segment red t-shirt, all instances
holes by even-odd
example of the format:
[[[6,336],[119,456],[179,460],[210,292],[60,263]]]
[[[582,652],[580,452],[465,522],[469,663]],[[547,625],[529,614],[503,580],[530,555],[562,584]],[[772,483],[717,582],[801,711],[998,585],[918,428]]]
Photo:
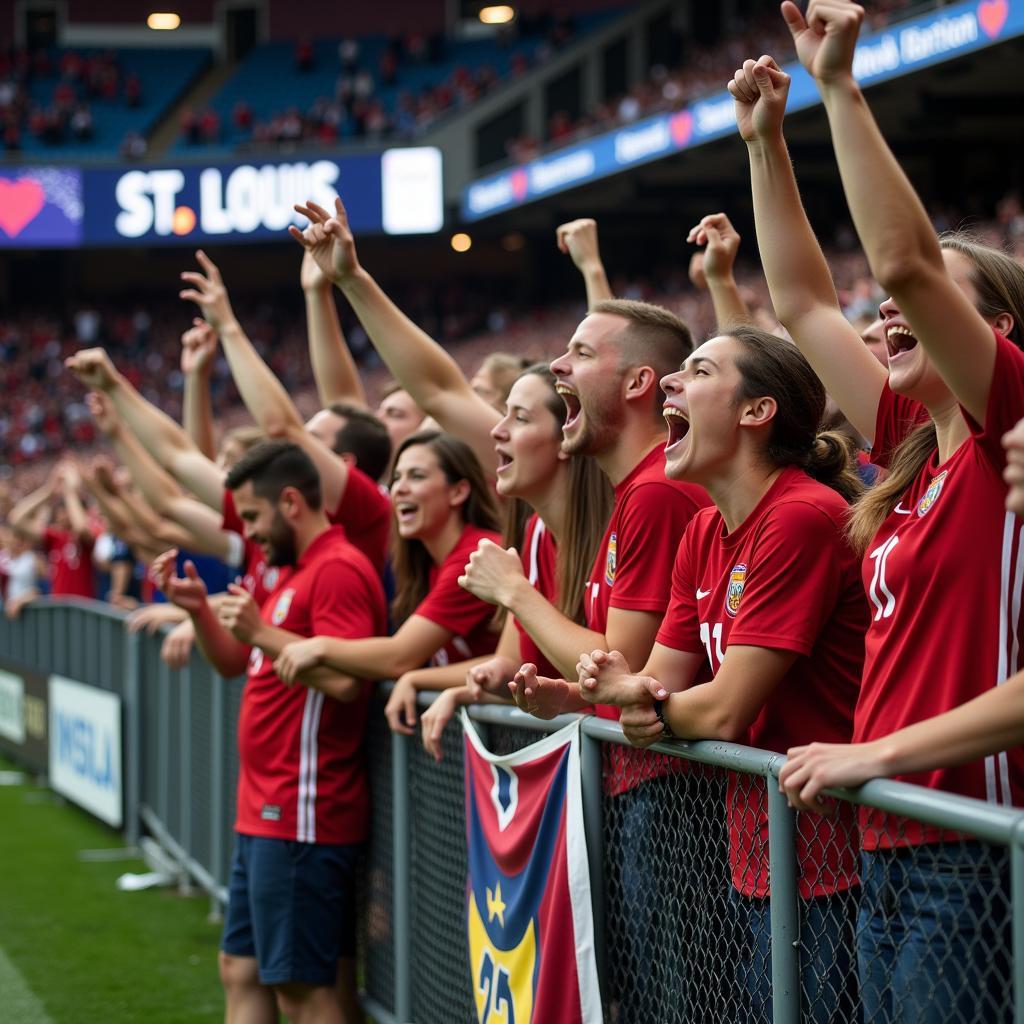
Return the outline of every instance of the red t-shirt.
[[[356,843],[367,838],[369,799],[361,749],[372,685],[364,681],[361,696],[344,704],[300,683],[288,687],[275,675],[272,659],[253,647],[238,721],[239,775],[236,830],[243,834],[319,843]],[[279,584],[260,610],[263,621],[304,637],[323,635],[354,639],[383,635],[386,631],[386,607],[381,580],[368,560],[346,540],[342,529],[333,526],[316,537],[299,559],[289,579]]]
[[[73,532],[49,527],[44,531],[42,545],[50,563],[51,596],[74,596],[94,599],[93,569],[91,556],[93,547],[92,538],[83,543]]]
[[[868,595],[871,618],[866,636],[864,676],[855,719],[855,741],[869,741],[958,706],[998,685],[1021,667],[1021,600],[1024,565],[1021,555],[1021,522],[1005,509],[1004,454],[1000,437],[1024,415],[1024,355],[1011,343],[997,334],[997,353],[985,424],[978,424],[965,412],[972,434],[941,466],[936,451],[874,537],[863,560],[863,583]],[[901,776],[901,780],[1007,805],[1019,804],[1024,790],[1024,751],[1019,747],[967,765]],[[932,842],[953,836],[939,828],[864,808],[861,813],[862,844],[867,850]],[[891,451],[907,431],[909,402],[884,389],[879,408],[876,447]]]
[[[680,544],[673,575],[671,604],[656,641],[675,650],[706,654],[713,675],[717,673],[731,643],[788,651],[799,655],[749,728],[745,743],[778,752],[809,741],[849,742],[862,667],[867,608],[859,577],[859,561],[845,539],[846,503],[838,493],[794,468],[786,468],[739,527],[728,535],[718,509],[707,509],[695,515]],[[830,894],[856,883],[856,821],[853,806],[841,803],[835,819],[807,813],[798,818],[797,846],[801,896]],[[762,897],[769,892],[768,823],[765,784],[730,774],[727,799],[733,884],[742,895]]]
[[[522,544],[522,558],[524,570],[531,585],[553,605],[557,605],[559,595],[556,572],[557,548],[555,540],[535,512],[527,521]],[[539,675],[554,678],[560,678],[562,673],[553,666],[516,618],[512,617],[519,634],[519,652],[521,663],[532,663],[536,665]]]
[[[500,544],[501,538],[497,533],[466,524],[453,549],[440,565],[433,565],[430,570],[427,596],[419,604],[413,614],[429,619],[452,633],[452,637],[432,656],[431,665],[445,665],[480,656],[493,654],[499,636],[489,627],[496,611],[494,606],[482,601],[458,584],[458,578],[463,574],[470,555],[484,537]]]
[[[262,547],[246,538],[244,524],[237,512],[234,504],[232,491],[225,489],[222,502],[222,529],[238,534],[242,539],[245,546],[244,571],[239,579],[240,585],[250,592],[258,605],[262,606],[269,596],[287,577],[292,571],[291,567],[277,567],[268,565]]]
[[[357,467],[349,466],[348,479],[339,505],[329,516],[330,522],[343,526],[350,542],[367,556],[379,574],[383,574],[387,558],[391,532],[392,510],[389,495],[376,483]]]
[[[692,484],[666,479],[664,446],[659,445],[644,457],[631,473],[617,486],[609,523],[586,585],[585,610],[587,628],[605,634],[609,607],[663,614],[669,603],[672,566],[680,539],[694,514],[711,502],[704,490]],[[605,790],[614,795],[628,791],[640,781],[683,769],[685,761],[618,745],[605,748]],[[618,720],[621,710],[615,706],[597,705],[594,712],[600,717]],[[639,671],[643,665],[630,666],[631,670]]]

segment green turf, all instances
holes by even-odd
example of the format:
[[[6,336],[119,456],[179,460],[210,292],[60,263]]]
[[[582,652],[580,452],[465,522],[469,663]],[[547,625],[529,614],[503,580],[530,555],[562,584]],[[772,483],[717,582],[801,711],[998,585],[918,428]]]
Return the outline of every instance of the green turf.
[[[209,902],[206,896],[184,898],[167,889],[122,894],[113,884],[120,873],[146,871],[143,861],[83,862],[76,857],[79,850],[121,847],[121,838],[79,810],[34,785],[0,786],[0,948],[55,1024],[218,1024],[223,1018],[223,1001],[217,975],[218,925],[208,921]],[[0,1020],[4,1019],[3,995],[0,991]]]

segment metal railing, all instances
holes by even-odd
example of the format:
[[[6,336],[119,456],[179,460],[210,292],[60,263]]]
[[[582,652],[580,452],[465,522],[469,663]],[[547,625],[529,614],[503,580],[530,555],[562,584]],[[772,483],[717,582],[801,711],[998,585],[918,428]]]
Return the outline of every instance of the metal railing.
[[[721,742],[661,743],[645,755],[629,749],[616,723],[588,717],[582,721],[583,798],[605,1019],[620,1024],[765,1020],[782,1022],[911,1019],[1024,1022],[1024,812],[882,779],[837,797],[840,813],[834,826],[791,812],[777,787],[783,755]],[[181,672],[168,669],[159,658],[160,636],[128,635],[121,611],[90,601],[51,601],[31,606],[16,623],[0,619],[0,665],[12,672],[57,673],[117,694],[123,699],[125,834],[129,842],[149,831],[214,901],[223,901],[230,857],[237,767],[235,729],[243,683],[219,679],[197,654]],[[374,806],[359,910],[364,1004],[377,1023],[443,1024],[476,1020],[465,935],[466,859],[461,737],[457,723],[446,729],[440,765],[412,738],[390,734],[381,713],[383,692],[371,717],[366,746]],[[943,842],[881,850],[867,859],[863,893],[857,883],[852,818],[855,803],[899,816],[898,829],[930,824],[944,829]],[[492,751],[510,752],[572,719],[541,722],[513,709],[488,705],[470,710]],[[935,924],[923,953],[900,930],[906,917]],[[0,748],[19,756],[7,741]]]

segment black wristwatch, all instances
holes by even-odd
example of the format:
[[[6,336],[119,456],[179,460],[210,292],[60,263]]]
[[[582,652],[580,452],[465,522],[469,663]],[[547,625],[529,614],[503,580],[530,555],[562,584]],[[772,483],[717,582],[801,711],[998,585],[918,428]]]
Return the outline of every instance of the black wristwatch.
[[[664,706],[668,698],[661,700],[655,700],[653,705],[656,716],[662,725],[664,737],[668,739],[676,738],[669,724],[666,719],[664,712]]]

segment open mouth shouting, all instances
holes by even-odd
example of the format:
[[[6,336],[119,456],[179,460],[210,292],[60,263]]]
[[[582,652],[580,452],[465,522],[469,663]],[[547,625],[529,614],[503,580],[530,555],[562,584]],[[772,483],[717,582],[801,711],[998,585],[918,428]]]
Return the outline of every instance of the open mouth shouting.
[[[514,458],[501,448],[496,447],[495,450],[497,455],[498,461],[497,473],[500,474],[508,469],[514,462]]]
[[[908,328],[902,325],[896,324],[887,328],[885,333],[887,353],[890,362],[913,350],[917,346],[918,342],[916,338]]]
[[[417,504],[409,502],[399,502],[395,504],[395,514],[399,525],[407,525],[414,519],[419,509]]]
[[[668,431],[668,437],[665,451],[667,456],[673,453],[673,449],[677,449],[688,435],[690,428],[690,421],[684,412],[675,406],[665,404],[663,408],[663,415],[665,419]]]
[[[562,429],[567,431],[577,423],[581,413],[581,404],[577,393],[566,385],[559,382],[556,386],[556,392],[561,395],[567,409],[567,417]]]

